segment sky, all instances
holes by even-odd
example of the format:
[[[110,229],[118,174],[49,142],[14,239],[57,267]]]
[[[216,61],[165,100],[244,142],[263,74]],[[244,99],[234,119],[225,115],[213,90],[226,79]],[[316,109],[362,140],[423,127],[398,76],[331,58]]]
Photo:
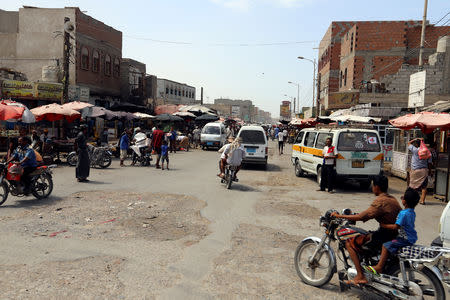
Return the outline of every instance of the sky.
[[[312,59],[318,56],[318,44],[332,21],[379,20],[421,20],[423,15],[423,0],[380,0],[374,1],[338,0],[130,0],[126,1],[110,0],[52,0],[30,1],[2,0],[0,8],[6,10],[17,10],[24,5],[47,7],[77,6],[87,14],[123,32],[123,43],[122,56],[146,63],[147,73],[191,85],[197,88],[197,100],[200,96],[200,88],[204,87],[204,101],[212,104],[215,98],[249,99],[261,109],[271,112],[274,117],[279,116],[279,102],[297,97],[297,85],[287,83],[294,82],[300,85],[300,106],[312,106],[312,94],[313,64],[306,60],[298,60],[298,55]],[[450,2],[446,0],[428,0],[428,20],[433,24],[450,11]]]

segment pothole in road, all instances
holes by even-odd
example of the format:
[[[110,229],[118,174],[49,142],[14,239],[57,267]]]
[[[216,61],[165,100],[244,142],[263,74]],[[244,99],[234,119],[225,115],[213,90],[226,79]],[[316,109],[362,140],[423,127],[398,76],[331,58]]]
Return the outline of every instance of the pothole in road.
[[[124,261],[118,257],[91,257],[68,261],[57,261],[41,263],[34,265],[0,265],[0,271],[3,276],[0,277],[0,283],[2,287],[2,298],[9,299],[86,299],[94,297],[105,299],[117,299],[122,293],[124,287],[118,278],[118,274],[121,269]]]
[[[5,222],[5,226],[14,231],[22,229],[27,233],[37,236],[42,236],[87,239],[117,240],[134,238],[161,241],[187,239],[187,246],[197,242],[209,234],[208,227],[209,221],[201,216],[200,210],[207,204],[197,198],[174,194],[144,194],[121,192],[98,191],[92,192],[75,193],[54,205],[35,209],[35,213],[18,220]]]
[[[271,199],[267,199],[259,201],[255,206],[255,210],[258,214],[267,215],[277,215],[297,217],[306,218],[315,218],[320,215],[320,211],[318,209],[301,202],[289,202],[276,200],[272,197]]]

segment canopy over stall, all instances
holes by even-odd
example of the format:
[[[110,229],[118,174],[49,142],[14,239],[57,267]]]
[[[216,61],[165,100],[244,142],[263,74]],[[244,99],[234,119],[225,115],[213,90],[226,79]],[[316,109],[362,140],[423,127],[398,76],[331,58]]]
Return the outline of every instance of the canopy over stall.
[[[66,119],[68,122],[72,122],[77,119],[82,115],[78,111],[68,108],[64,107],[61,105],[54,103],[50,104],[34,108],[31,111],[34,115],[37,121],[45,120],[50,121],[56,121]]]

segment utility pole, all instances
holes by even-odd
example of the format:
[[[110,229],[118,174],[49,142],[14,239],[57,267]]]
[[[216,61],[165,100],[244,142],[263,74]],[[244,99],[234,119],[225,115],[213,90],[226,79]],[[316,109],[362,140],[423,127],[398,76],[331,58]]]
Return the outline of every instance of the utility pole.
[[[316,81],[316,61],[314,58],[313,63],[314,68],[313,73],[313,93],[312,106],[311,110],[312,108],[311,114],[312,112],[312,116],[314,116],[314,109],[315,97]],[[317,113],[316,116],[317,118]]]
[[[321,111],[320,98],[320,90],[321,80],[320,76],[317,76],[317,88],[316,105],[316,115],[319,116],[320,116]]]
[[[423,68],[423,54],[424,46],[425,34],[426,24],[427,12],[427,8],[428,0],[425,0],[424,3],[424,8],[422,24],[421,35],[420,47],[419,54],[419,70],[420,72]]]
[[[66,25],[70,20],[70,18],[66,17],[64,19],[64,41],[63,62],[63,96],[61,100],[61,104],[63,104],[68,101],[68,96],[69,76],[69,72],[70,52],[71,48],[70,37],[70,30],[67,30]]]

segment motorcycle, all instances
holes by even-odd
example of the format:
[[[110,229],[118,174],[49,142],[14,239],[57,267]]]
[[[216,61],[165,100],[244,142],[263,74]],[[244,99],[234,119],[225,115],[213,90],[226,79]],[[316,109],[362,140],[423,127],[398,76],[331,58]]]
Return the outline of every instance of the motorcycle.
[[[221,183],[225,183],[227,189],[230,189],[233,181],[238,183],[238,179],[236,177],[236,172],[238,168],[238,166],[225,165],[225,171],[224,176],[221,180]]]
[[[101,168],[106,168],[110,166],[112,162],[112,154],[108,147],[95,147],[92,145],[88,144],[88,151],[90,162],[92,167],[96,167],[97,166]],[[70,166],[76,166],[77,164],[78,156],[75,150],[67,156],[67,161]]]
[[[320,287],[328,283],[336,272],[339,278],[341,292],[351,288],[356,288],[368,291],[390,299],[445,299],[445,291],[436,269],[435,264],[442,253],[419,245],[405,247],[394,257],[390,257],[383,274],[377,275],[365,270],[364,274],[369,283],[356,286],[346,284],[345,281],[356,277],[356,269],[350,265],[351,261],[346,251],[345,242],[350,238],[362,234],[368,234],[365,230],[353,226],[355,222],[346,221],[330,216],[336,210],[328,210],[325,215],[320,217],[320,226],[325,227],[325,233],[322,238],[314,237],[308,237],[301,242],[295,251],[295,267],[298,275],[305,284]],[[378,260],[380,251],[374,251],[373,253],[360,255],[361,264],[367,266],[376,265]],[[335,253],[330,244],[333,240],[338,242],[338,252],[345,268],[337,272],[337,263]],[[353,214],[350,209],[345,209],[342,214],[347,215]]]
[[[21,181],[21,174],[15,170],[18,166],[12,163],[7,164],[5,163],[0,163],[0,205],[2,205],[7,199],[9,193],[14,196],[20,197],[25,196],[24,189],[24,185]],[[42,199],[48,197],[51,193],[53,189],[52,170],[56,165],[50,165],[48,166],[40,166],[30,174],[30,191],[33,196],[38,199]]]
[[[132,165],[134,165],[139,162],[141,166],[150,166],[150,162],[152,161],[151,152],[149,151],[147,146],[133,145],[130,147],[133,151],[132,161]]]

